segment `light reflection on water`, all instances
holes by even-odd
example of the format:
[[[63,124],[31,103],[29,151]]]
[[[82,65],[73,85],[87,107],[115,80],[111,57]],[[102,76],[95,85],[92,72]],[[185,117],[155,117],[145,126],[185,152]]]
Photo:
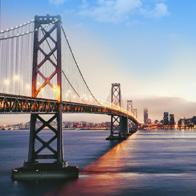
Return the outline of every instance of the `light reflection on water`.
[[[119,185],[120,187],[123,183],[122,179],[124,175],[123,173],[119,173],[120,168],[123,168],[125,164],[123,159],[124,157],[128,157],[128,151],[126,147],[128,143],[128,139],[118,144],[113,148],[94,162],[86,166],[82,171],[80,180],[78,180],[67,186],[63,187],[63,188],[59,194],[60,195],[103,195],[115,193],[117,192]]]
[[[82,170],[84,174],[93,173],[103,173],[119,171],[119,169],[124,167],[125,164],[124,161],[123,157],[127,157],[128,155],[128,148],[126,148],[127,146],[128,140],[125,140],[118,144],[113,148],[110,150],[105,154],[98,159],[98,160],[87,166]]]
[[[146,132],[140,131],[133,135],[127,140],[116,145],[104,139],[109,132],[89,131],[68,131],[64,133],[64,140],[65,157],[73,164],[79,165],[82,170],[79,179],[71,182],[63,183],[51,183],[23,184],[19,183],[15,184],[10,181],[9,174],[10,168],[17,165],[21,165],[21,163],[26,157],[26,149],[23,148],[29,143],[26,140],[27,134],[23,132],[17,133],[7,133],[0,137],[0,147],[3,151],[0,151],[0,170],[0,186],[3,186],[0,192],[9,195],[45,195],[49,196],[58,195],[145,195],[196,195],[196,132],[192,131],[156,131]],[[19,154],[14,153],[13,149]],[[5,154],[9,151],[9,155]],[[5,167],[1,167],[4,163]]]

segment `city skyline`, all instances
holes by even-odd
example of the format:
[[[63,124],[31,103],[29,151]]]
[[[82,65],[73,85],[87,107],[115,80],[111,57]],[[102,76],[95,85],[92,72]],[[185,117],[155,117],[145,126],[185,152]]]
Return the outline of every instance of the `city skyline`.
[[[196,40],[194,34],[196,29],[191,23],[195,15],[194,7],[195,3],[193,0],[188,3],[185,1],[169,1],[163,0],[157,1],[153,0],[149,1],[131,0],[94,1],[94,4],[90,1],[68,0],[44,0],[41,2],[31,0],[27,2],[22,0],[16,2],[10,0],[6,1],[2,1],[1,25],[3,29],[15,25],[20,21],[21,23],[27,20],[32,19],[35,14],[59,14],[63,16],[64,25],[73,48],[85,77],[91,88],[99,99],[108,99],[112,81],[121,83],[123,98],[132,99],[138,109],[139,117],[142,120],[143,110],[144,107],[148,107],[150,115],[154,118],[160,119],[164,111],[162,105],[169,107],[168,111],[176,114],[177,118],[189,115],[193,117],[196,106],[196,94],[193,90],[195,81],[194,73],[196,69],[194,65],[195,59],[194,53]],[[104,117],[96,116],[87,117],[95,120]],[[188,15],[183,10],[190,10]],[[96,77],[93,76],[96,68]],[[3,117],[3,119],[8,119],[10,117]],[[16,11],[16,16],[13,15]],[[106,87],[103,90],[102,86]]]

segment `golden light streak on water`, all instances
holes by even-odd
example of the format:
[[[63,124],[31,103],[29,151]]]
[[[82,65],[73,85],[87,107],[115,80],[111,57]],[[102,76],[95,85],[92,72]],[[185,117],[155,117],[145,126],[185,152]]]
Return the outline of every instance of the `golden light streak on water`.
[[[128,143],[134,141],[129,139],[123,141],[119,143],[105,154],[99,158],[99,159],[87,166],[82,170],[80,178],[77,181],[73,182],[69,185],[64,186],[58,194],[59,195],[73,195],[71,196],[80,195],[97,195],[95,194],[97,191],[98,195],[105,195],[113,193],[118,192],[118,188],[122,187],[122,180],[124,179],[124,175],[128,175],[127,174],[120,171],[124,166],[126,163],[123,157],[128,157],[128,153],[130,157],[130,149],[126,148],[128,147]],[[132,139],[133,139],[137,136],[133,135],[132,134]]]

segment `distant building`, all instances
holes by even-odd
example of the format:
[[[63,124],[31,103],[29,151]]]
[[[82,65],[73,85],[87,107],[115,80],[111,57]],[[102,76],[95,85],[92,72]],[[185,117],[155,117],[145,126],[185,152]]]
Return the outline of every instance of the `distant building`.
[[[163,117],[163,125],[169,125],[169,113],[168,112],[164,112]]]
[[[196,125],[196,116],[191,117],[193,118],[183,118],[179,119],[178,123],[178,127],[181,128],[194,128]]]
[[[196,116],[193,116],[191,120],[194,125],[196,125]]]
[[[148,117],[147,124],[149,124],[149,126],[152,122],[153,121],[149,118]]]
[[[146,107],[144,110],[144,124],[148,124],[148,109]]]
[[[174,114],[170,114],[169,124],[171,125],[175,125],[175,119]]]

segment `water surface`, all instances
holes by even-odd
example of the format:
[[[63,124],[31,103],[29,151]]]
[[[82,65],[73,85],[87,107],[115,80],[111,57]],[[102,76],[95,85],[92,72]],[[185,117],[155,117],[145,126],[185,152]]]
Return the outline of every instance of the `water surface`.
[[[82,169],[78,180],[67,182],[48,182],[26,183],[12,182],[10,178],[10,173],[11,169],[17,166],[21,166],[27,157],[28,143],[28,131],[0,131],[0,195],[79,195],[169,195],[196,195],[196,132],[192,131],[144,131],[139,131],[127,140],[115,145],[115,143],[104,140],[109,133],[108,131],[79,131],[74,130],[70,131],[64,131],[64,155],[71,165],[77,165]]]

